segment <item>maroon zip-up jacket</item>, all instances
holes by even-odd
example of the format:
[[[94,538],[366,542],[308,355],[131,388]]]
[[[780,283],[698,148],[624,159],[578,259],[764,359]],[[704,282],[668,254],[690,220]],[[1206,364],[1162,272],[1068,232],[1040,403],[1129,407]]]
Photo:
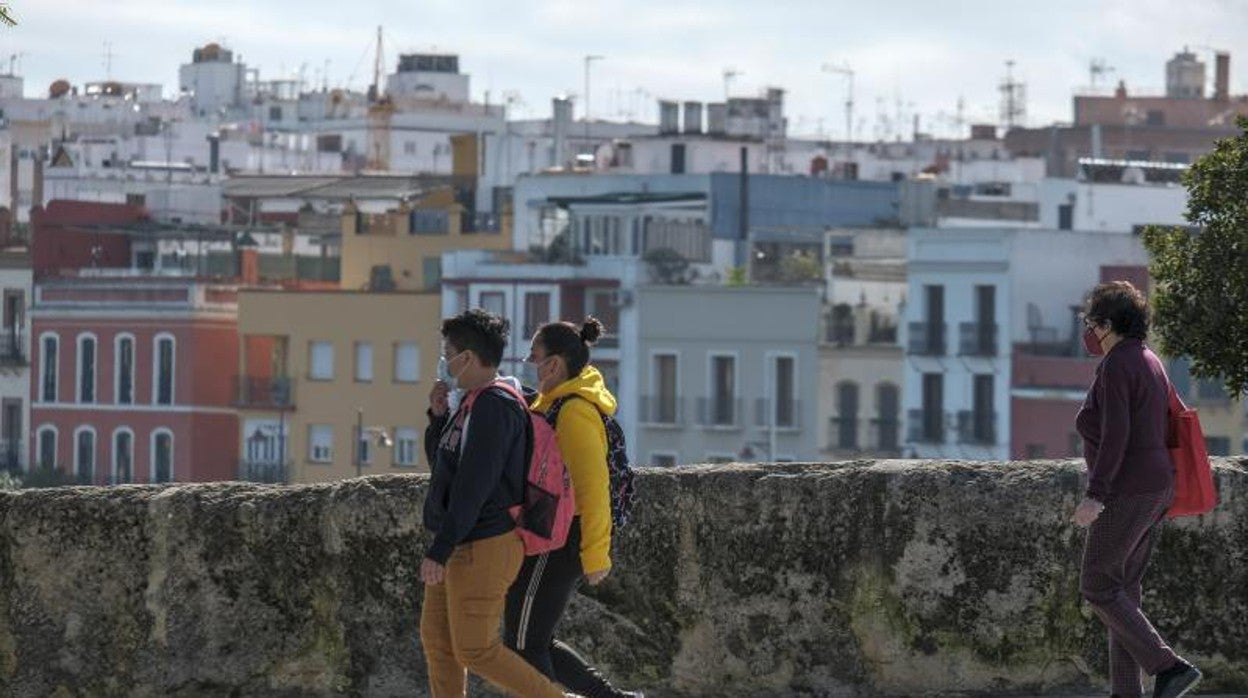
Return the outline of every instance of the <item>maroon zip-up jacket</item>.
[[[1163,491],[1173,486],[1174,469],[1166,443],[1168,416],[1169,379],[1159,358],[1139,339],[1125,338],[1115,345],[1098,365],[1093,383],[1076,418],[1076,429],[1083,439],[1085,460],[1088,468],[1087,496],[1105,503],[1119,495],[1150,493]]]

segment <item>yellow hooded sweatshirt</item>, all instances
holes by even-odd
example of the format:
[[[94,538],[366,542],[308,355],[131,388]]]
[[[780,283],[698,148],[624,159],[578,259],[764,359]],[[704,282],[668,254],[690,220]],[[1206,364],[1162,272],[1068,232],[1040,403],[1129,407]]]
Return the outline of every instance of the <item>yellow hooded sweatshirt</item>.
[[[602,376],[596,368],[588,365],[579,375],[561,384],[549,393],[540,394],[531,409],[545,414],[560,397],[577,396],[565,401],[559,413],[555,431],[561,454],[572,478],[581,529],[581,560],[584,573],[589,574],[610,568],[612,522],[607,459],[607,438],[601,415],[614,415],[618,403],[606,386]]]

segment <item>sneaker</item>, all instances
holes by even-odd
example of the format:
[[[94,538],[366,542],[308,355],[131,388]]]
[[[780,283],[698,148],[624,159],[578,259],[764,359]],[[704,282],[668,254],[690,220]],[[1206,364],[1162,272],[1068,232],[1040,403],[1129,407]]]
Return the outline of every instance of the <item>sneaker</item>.
[[[1185,695],[1195,687],[1202,678],[1202,673],[1196,668],[1183,660],[1179,660],[1174,666],[1156,674],[1153,694],[1153,698],[1179,698]]]

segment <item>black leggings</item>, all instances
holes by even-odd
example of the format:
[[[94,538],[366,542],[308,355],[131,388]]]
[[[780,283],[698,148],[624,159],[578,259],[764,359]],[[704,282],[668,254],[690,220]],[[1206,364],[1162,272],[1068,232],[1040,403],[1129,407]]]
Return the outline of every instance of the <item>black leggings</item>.
[[[580,557],[580,526],[578,517],[573,522],[566,545],[559,550],[539,556],[526,557],[518,577],[508,592],[504,616],[504,640],[507,646],[520,654],[533,666],[567,690],[589,698],[616,698],[627,695],[612,686],[599,672],[568,646],[554,639],[555,629],[583,575]]]

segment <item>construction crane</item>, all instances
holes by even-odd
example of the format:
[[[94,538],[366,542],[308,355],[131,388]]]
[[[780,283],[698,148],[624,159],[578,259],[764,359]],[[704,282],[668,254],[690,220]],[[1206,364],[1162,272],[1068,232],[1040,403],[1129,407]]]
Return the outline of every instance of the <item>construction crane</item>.
[[[846,138],[847,142],[853,142],[853,119],[854,97],[854,72],[848,64],[841,64],[839,65],[824,63],[821,69],[826,73],[830,73],[842,75],[847,79],[847,96],[845,102]]]
[[[373,82],[369,90],[370,104],[368,111],[368,138],[367,169],[374,171],[386,171],[390,170],[391,130],[391,118],[395,110],[392,100],[385,94],[382,81],[384,70],[383,43],[383,28],[378,26]]]

